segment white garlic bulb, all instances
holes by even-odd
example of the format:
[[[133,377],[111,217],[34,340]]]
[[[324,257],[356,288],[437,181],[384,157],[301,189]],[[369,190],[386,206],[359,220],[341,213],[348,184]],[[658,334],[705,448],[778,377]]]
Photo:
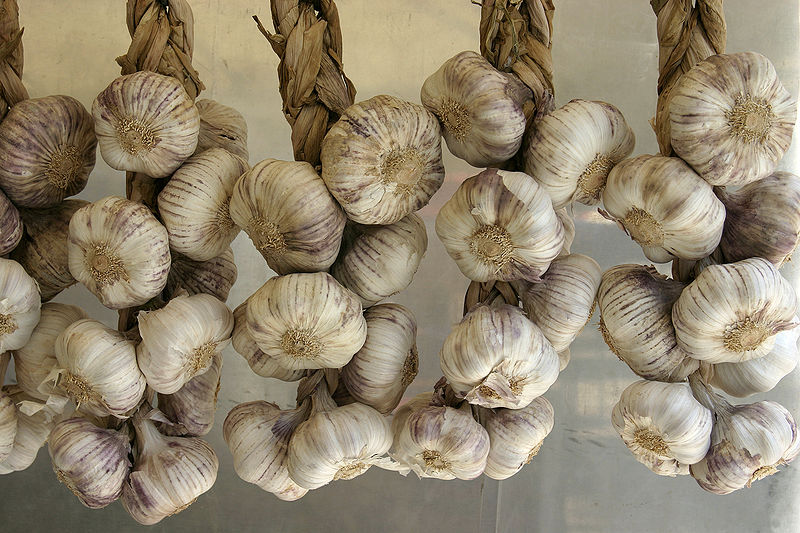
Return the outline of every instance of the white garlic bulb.
[[[532,92],[513,75],[503,73],[494,68],[484,57],[474,51],[464,51],[449,59],[433,74],[426,79],[421,90],[421,100],[423,105],[437,116],[442,124],[442,133],[450,151],[456,156],[479,168],[496,165],[509,159],[516,153],[521,145],[526,126],[526,121],[523,106],[532,99]]]
[[[341,207],[337,204],[312,166],[305,162],[289,162],[267,159],[256,164],[236,182],[229,209],[232,220],[246,232],[271,269],[280,275],[295,272],[313,272],[327,270],[337,257],[346,219]]]
[[[556,352],[537,326],[530,321],[519,308],[508,305],[493,307],[479,305],[469,312],[460,323],[456,325],[445,340],[440,353],[440,362],[443,373],[455,392],[472,404],[489,407],[524,408],[535,398],[545,393],[555,381],[559,372],[559,360]]]
[[[444,168],[442,163],[440,128],[435,116],[420,106],[388,95],[380,95],[348,107],[337,123],[332,126],[323,140],[321,151],[322,177],[326,185],[351,220],[363,224],[392,224],[409,214],[425,206],[444,181]]]
[[[739,362],[762,357],[772,349],[776,332],[796,327],[795,315],[798,305],[796,293],[791,284],[783,278],[773,264],[763,258],[752,258],[730,264],[709,266],[683,291],[673,307],[672,314],[678,344],[690,357],[712,363]]]
[[[490,478],[500,480],[506,479],[514,475],[533,459],[538,454],[545,439],[553,429],[554,421],[554,411],[550,402],[543,397],[538,397],[526,407],[522,409],[498,409],[494,410],[478,408],[477,419],[487,431],[490,441],[490,448],[484,473]]]
[[[238,271],[235,263],[232,249],[228,247],[222,254],[208,261],[197,262],[179,254],[173,253],[167,283],[164,289],[164,298],[170,300],[185,290],[189,295],[203,293],[210,294],[225,302],[238,276]]]
[[[682,76],[671,92],[669,114],[672,148],[711,185],[742,185],[769,176],[790,145],[797,112],[797,103],[781,83],[771,62],[763,55],[753,52],[713,55],[700,62]]]
[[[448,252],[465,276],[475,281],[527,279],[536,282],[562,250],[565,234],[564,227],[557,217],[547,193],[529,175],[519,172],[488,169],[463,182],[450,200],[443,205],[436,218],[436,232]]]
[[[234,322],[232,313],[228,307],[213,296],[204,293],[190,296],[179,296],[169,301],[165,307],[154,311],[138,313],[138,323],[142,341],[136,348],[137,361],[150,387],[161,394],[172,394],[176,392],[195,376],[201,375],[209,369],[215,356],[219,356],[224,348],[229,344]]]
[[[714,194],[711,186],[697,175],[689,166],[679,159],[660,156],[642,155],[618,163],[610,172],[603,194],[603,203],[608,215],[619,223],[635,242],[641,246],[646,257],[652,261],[659,263],[667,262],[676,257],[683,259],[701,259],[711,254],[717,246],[721,238],[725,216],[725,208]]]
[[[235,471],[240,478],[276,495],[280,499],[286,501],[294,501],[305,495],[309,490],[299,486],[290,478],[287,466],[288,459],[287,454],[290,438],[295,429],[308,417],[310,402],[306,402],[292,410],[281,410],[277,405],[263,401],[254,401],[240,404],[231,409],[226,418],[223,427],[224,438],[233,456]]]
[[[105,507],[120,497],[124,483],[130,471],[129,453],[131,449],[127,433],[98,427],[88,420],[80,417],[74,417],[62,421],[55,425],[48,439],[48,447],[54,470],[59,481],[66,485],[85,506],[93,509]]]
[[[386,226],[366,226],[351,224],[346,227],[341,252],[330,270],[331,275],[345,287],[356,294],[365,308],[405,289],[411,282],[427,249],[427,235],[424,222],[418,215],[411,213],[396,223]]]
[[[34,281],[16,261],[0,258],[0,353],[21,348],[27,343],[34,329],[40,318],[41,302],[38,287]]]
[[[97,96],[92,107],[97,137],[102,157],[113,169],[144,173],[153,178],[169,177],[196,150],[200,125],[199,111],[180,83],[175,78],[148,71],[141,71],[117,78]]]
[[[47,406],[36,403],[35,399],[26,395],[18,386],[10,385],[2,388],[3,392],[10,397],[14,404],[21,405],[26,401],[36,405],[32,411],[27,412],[21,408],[17,408],[17,428],[12,448],[4,460],[0,462],[0,475],[7,474],[26,469],[33,464],[39,450],[46,442],[56,421],[56,413]]]
[[[59,372],[57,384],[78,406],[78,410],[100,417],[111,415],[126,419],[138,405],[145,391],[146,381],[137,365],[135,345],[118,332],[93,319],[82,319],[69,324],[55,340],[55,351]]]
[[[362,347],[342,369],[340,379],[354,399],[374,408],[383,414],[388,414],[398,405],[407,387],[417,375],[419,364],[416,343],[417,324],[410,310],[399,304],[379,304],[364,312],[367,328],[366,341]]]
[[[671,476],[688,474],[690,465],[702,460],[709,448],[712,428],[712,412],[694,398],[688,385],[684,383],[665,383],[642,380],[629,385],[623,392],[618,403],[613,407],[612,424],[636,459],[657,474]]]
[[[170,248],[196,261],[207,261],[224,253],[240,231],[231,218],[229,210],[230,199],[236,182],[249,167],[245,160],[221,148],[212,148],[188,159],[174,173],[158,196],[158,209],[169,236]]]
[[[289,369],[282,366],[272,357],[262,351],[250,334],[247,325],[246,311],[249,299],[237,307],[233,313],[235,323],[232,335],[232,344],[236,352],[240,354],[247,362],[253,372],[263,377],[270,377],[289,382],[301,379],[305,373],[305,369]]]
[[[9,457],[13,448],[17,432],[18,424],[18,418],[17,409],[11,397],[2,389],[0,389],[0,465]]]
[[[207,434],[212,430],[217,404],[217,398],[219,390],[223,359],[221,353],[212,358],[211,365],[207,371],[191,379],[173,394],[158,394],[158,408],[174,425],[164,423],[159,425],[159,430],[166,435],[185,436],[202,436]]]
[[[70,222],[68,250],[69,258],[69,269],[75,279],[87,287],[106,307],[117,309],[141,305],[160,293],[166,284],[170,261],[168,234],[166,230],[143,204],[118,197],[109,196],[76,210]]]
[[[630,155],[634,148],[635,138],[633,131],[617,108],[604,102],[575,99],[545,115],[536,124],[524,151],[525,172],[534,178],[550,195],[556,210],[575,201],[588,205],[599,203],[609,173],[616,164]]]
[[[352,292],[344,288],[329,274],[321,272],[292,274],[271,278],[249,298],[246,314],[247,326],[250,334],[260,349],[280,365],[288,369],[342,368],[364,344],[367,329],[360,302]]]
[[[170,437],[161,435],[151,420],[137,417],[133,421],[136,432],[136,450],[133,469],[123,488],[121,499],[124,508],[140,524],[149,525],[157,523],[167,517],[181,512],[212,487],[216,479],[219,461],[211,446],[202,439],[194,437]]]
[[[194,103],[199,112],[200,124],[196,154],[215,147],[223,148],[246,161],[248,157],[247,136],[247,125],[243,116],[235,109],[211,99],[199,99]]]

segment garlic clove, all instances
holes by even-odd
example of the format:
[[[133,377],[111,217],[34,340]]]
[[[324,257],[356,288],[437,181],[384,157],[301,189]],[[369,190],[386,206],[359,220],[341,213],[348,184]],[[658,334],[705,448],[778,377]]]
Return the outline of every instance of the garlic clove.
[[[17,409],[11,397],[4,390],[0,389],[0,464],[6,461],[13,449],[18,427],[18,418]]]
[[[12,260],[0,258],[0,353],[21,348],[27,343],[34,329],[40,318],[41,300],[35,280],[28,275],[20,264]]]
[[[289,382],[296,381],[303,377],[305,370],[301,369],[292,370],[283,367],[272,357],[263,352],[248,331],[246,313],[249,298],[237,307],[233,312],[235,323],[232,335],[232,343],[234,348],[247,362],[251,369],[260,376],[274,378]]]
[[[444,168],[442,163],[440,128],[435,116],[420,106],[388,95],[380,95],[350,106],[326,134],[321,149],[322,177],[327,187],[351,220],[361,224],[392,224],[425,206],[444,181]]]
[[[23,223],[18,210],[10,201],[7,196],[0,191],[0,255],[6,255],[16,248],[23,236]]]
[[[247,125],[243,116],[235,109],[211,99],[201,99],[196,101],[195,105],[199,111],[200,125],[197,148],[196,147],[195,155],[214,147],[223,148],[246,161],[248,160],[247,135]]]
[[[196,150],[200,125],[199,112],[192,100],[176,79],[149,71],[141,71],[117,78],[97,96],[92,107],[97,137],[102,157],[113,169],[140,172],[154,178],[169,177]]]
[[[179,254],[173,253],[167,283],[164,290],[164,298],[169,300],[178,295],[180,291],[186,291],[189,295],[203,293],[212,295],[225,303],[238,275],[232,249],[228,247],[222,254],[208,261],[197,262]]]
[[[24,394],[19,387],[12,385],[1,388],[3,392],[10,397],[13,403],[17,405],[17,429],[12,449],[5,459],[0,462],[0,475],[7,474],[26,469],[33,464],[39,450],[46,442],[56,421],[56,413],[46,406],[35,402],[33,398]],[[35,403],[35,410],[27,412],[18,406],[25,402]]]

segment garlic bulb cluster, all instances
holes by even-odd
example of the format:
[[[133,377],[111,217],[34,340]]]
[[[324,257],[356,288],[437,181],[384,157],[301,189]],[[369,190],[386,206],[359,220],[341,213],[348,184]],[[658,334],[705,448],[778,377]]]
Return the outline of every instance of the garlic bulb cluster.
[[[0,258],[0,354],[23,347],[29,339],[40,317],[41,307],[41,300],[35,280],[28,275],[20,264],[12,260]]]
[[[246,161],[249,155],[247,144],[247,125],[243,115],[233,108],[211,99],[200,99],[194,102],[199,114],[200,123],[197,146],[195,155],[211,148],[222,148]]]

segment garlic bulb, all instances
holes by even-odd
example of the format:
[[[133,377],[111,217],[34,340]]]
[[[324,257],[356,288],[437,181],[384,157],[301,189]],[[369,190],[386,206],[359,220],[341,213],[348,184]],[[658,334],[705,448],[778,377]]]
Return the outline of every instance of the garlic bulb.
[[[339,407],[333,401],[323,382],[312,395],[312,410],[309,418],[298,426],[292,434],[289,442],[287,467],[289,475],[299,486],[309,490],[318,488],[338,479],[349,480],[366,472],[372,464],[387,452],[392,444],[392,434],[389,423],[378,411],[359,402]]]
[[[290,439],[297,426],[305,420],[309,413],[309,401],[292,410],[281,410],[277,405],[263,401],[255,401],[237,405],[228,413],[223,426],[223,436],[233,456],[235,470],[238,476],[248,483],[252,483],[286,501],[294,501],[305,495],[309,490],[299,486],[290,478],[287,467],[288,458],[287,453]]]
[[[0,258],[0,353],[21,348],[29,339],[40,317],[41,300],[35,280],[26,273],[23,267],[13,260]]]
[[[636,459],[657,474],[671,476],[688,474],[690,465],[702,460],[709,448],[713,421],[712,412],[694,398],[690,389],[685,383],[665,383],[642,380],[629,385],[623,392],[612,413],[612,424]]]
[[[118,197],[109,196],[79,209],[73,215],[69,225],[69,269],[74,278],[87,287],[107,308],[118,309],[141,305],[160,293],[166,284],[170,263],[170,256],[167,231],[143,204]]]
[[[523,107],[532,101],[532,92],[514,75],[498,71],[481,55],[472,51],[464,51],[447,60],[439,69],[425,80],[421,90],[421,100],[423,105],[437,116],[442,125],[442,134],[451,153],[478,168],[493,166],[512,158],[520,147],[526,127],[526,119]]]
[[[246,311],[249,299],[236,308],[233,313],[235,323],[232,335],[232,343],[235,350],[245,359],[253,372],[263,377],[270,377],[289,382],[301,379],[305,373],[305,369],[288,369],[283,367],[272,357],[263,352],[258,346],[250,334],[247,325]]]
[[[783,330],[793,328],[798,324],[794,319],[798,304],[794,289],[768,260],[760,258],[752,258],[730,264],[709,266],[683,291],[673,307],[672,314],[678,344],[690,357],[712,363],[730,362],[734,363],[762,357],[773,348],[775,334]]]
[[[83,190],[96,161],[95,149],[97,144],[91,116],[79,101],[69,96],[59,95],[24,100],[14,105],[0,125],[0,160],[4,161],[0,169],[0,186],[12,202],[21,207],[53,207],[65,198],[76,194]]]
[[[490,478],[500,480],[506,479],[514,475],[533,459],[539,452],[544,440],[554,427],[554,411],[552,405],[544,397],[539,397],[522,409],[500,409],[494,410],[478,408],[478,420],[487,431],[490,441],[490,448],[484,473]]]
[[[520,279],[537,282],[561,251],[564,244],[564,227],[553,210],[549,196],[532,178],[524,173],[489,169],[463,182],[450,200],[443,205],[436,218],[436,232],[448,252],[465,276],[475,281],[483,282],[495,279],[505,281]]]
[[[170,437],[161,435],[151,420],[137,417],[133,421],[136,432],[136,450],[133,470],[124,485],[121,501],[127,512],[138,522],[145,525],[154,524],[185,509],[212,487],[216,479],[219,461],[211,446],[201,439],[193,437]]]
[[[36,281],[40,289],[42,301],[48,301],[65,289],[77,282],[69,270],[68,247],[69,223],[76,210],[90,204],[84,200],[68,199],[56,206],[46,209],[24,209],[21,213],[25,226],[25,233],[19,245],[11,254],[11,258],[18,262]]]
[[[714,409],[715,421],[711,436],[711,445],[706,456],[690,468],[691,474],[702,488],[715,494],[727,494],[742,488],[777,472],[779,466],[789,463],[800,451],[800,442],[797,425],[790,412],[780,404],[769,401],[733,406],[719,396],[710,391],[697,380],[692,380],[692,388],[699,400],[710,409]]]
[[[455,392],[472,404],[489,407],[524,408],[535,398],[545,393],[555,381],[559,372],[559,360],[556,352],[537,326],[527,319],[521,309],[508,305],[493,307],[479,305],[469,312],[459,324],[455,326],[446,339],[440,353],[441,370]]]
[[[17,382],[19,386],[25,393],[34,398],[46,402],[52,393],[58,394],[53,383],[51,374],[54,369],[59,368],[55,353],[56,339],[70,324],[89,317],[82,309],[76,306],[52,302],[42,304],[40,318],[27,343],[22,347],[13,352]]]
[[[713,55],[700,62],[682,76],[672,91],[669,112],[672,147],[678,155],[690,165],[711,185],[742,185],[765,177],[772,173],[790,144],[797,113],[797,103],[781,83],[771,62],[763,55],[753,52]]]
[[[249,167],[246,161],[221,148],[213,148],[188,158],[174,173],[158,196],[158,208],[162,221],[168,232],[170,248],[196,261],[207,261],[224,253],[241,229],[234,224],[229,212],[230,199],[235,183]]]
[[[674,382],[682,381],[699,367],[699,362],[691,358],[678,346],[672,320],[672,307],[686,285],[661,275],[651,266],[626,264],[614,267],[604,272],[597,294],[597,301],[601,317],[600,328],[603,338],[611,351],[640,377],[651,380]]]
[[[164,297],[168,300],[178,295],[179,291],[185,290],[189,295],[203,293],[210,294],[225,302],[238,276],[237,270],[232,249],[228,247],[222,254],[208,261],[200,262],[194,261],[182,255],[173,253],[168,279],[164,292]]]
[[[337,259],[330,269],[331,275],[345,287],[356,294],[365,308],[405,289],[411,282],[427,249],[427,235],[424,222],[418,215],[411,213],[396,223],[386,226],[365,226],[349,224],[345,231],[341,250]]]
[[[116,430],[99,428],[84,418],[76,417],[60,421],[54,428],[49,437],[49,452],[57,478],[72,491],[86,507],[94,509],[104,507],[118,499],[122,493],[123,485],[130,471],[129,453],[131,448],[127,434]]]
[[[200,124],[196,154],[215,147],[223,148],[229,152],[247,161],[249,155],[247,145],[247,125],[243,116],[235,109],[211,99],[201,99],[196,101],[195,105],[199,112]]]
[[[179,296],[169,301],[165,307],[154,311],[138,313],[139,331],[143,340],[136,348],[137,361],[151,389],[163,394],[173,394],[194,377],[204,374],[211,366],[213,357],[220,355],[223,349],[229,345],[233,326],[233,315],[229,308],[213,296],[205,294]]]
[[[539,328],[558,353],[567,349],[589,320],[594,308],[595,297],[602,275],[599,264],[593,258],[580,254],[573,254],[554,259],[540,283],[518,282],[512,283],[516,288],[526,314]]]
[[[98,95],[92,106],[96,132],[102,157],[113,169],[144,173],[153,178],[169,177],[196,150],[200,125],[199,112],[192,100],[176,79],[149,71],[141,71],[119,77]]]
[[[367,326],[367,334],[365,344],[342,369],[340,378],[354,399],[369,406],[384,414],[389,414],[399,403],[405,390],[417,375],[419,366],[416,342],[417,325],[414,317],[410,310],[398,304],[380,304],[367,310],[364,314]]]
[[[444,181],[444,168],[442,163],[440,128],[435,116],[420,106],[386,95],[380,95],[350,106],[326,134],[321,149],[322,177],[327,187],[351,220],[363,224],[392,224],[425,206]]]
[[[614,167],[609,175],[603,195],[603,203],[606,210],[642,248],[646,257],[652,261],[662,263],[677,257],[684,259],[701,259],[711,254],[720,241],[725,217],[725,208],[714,194],[711,186],[700,177],[680,159],[660,156],[642,155],[623,161]]]
[[[5,255],[16,248],[23,236],[23,224],[18,210],[0,190],[0,255]]]
[[[260,349],[280,365],[288,369],[340,368],[349,362],[353,356],[363,346],[366,336],[366,322],[362,314],[362,306],[354,294],[340,285],[329,274],[321,272],[272,277],[249,298],[246,314],[248,331]]]
[[[630,155],[634,148],[635,138],[633,131],[617,108],[604,102],[575,99],[541,118],[533,130],[524,152],[525,172],[534,178],[550,195],[555,209],[566,206],[575,201],[588,205],[598,204],[610,170],[618,163]]]
[[[305,162],[289,162],[267,159],[257,164],[236,182],[229,209],[232,220],[246,232],[271,269],[280,275],[295,272],[311,272],[327,270],[334,261],[338,253],[346,219],[345,215],[326,188],[324,183],[311,165]]]
[[[28,413],[17,407],[17,428],[13,446],[5,459],[0,462],[0,475],[7,474],[26,469],[33,464],[39,450],[46,442],[56,421],[54,412],[46,406],[37,405],[37,409]],[[1,388],[3,392],[10,397],[14,404],[20,404],[24,402],[33,402],[33,398],[23,393],[19,387],[12,385]]]
[[[127,418],[142,398],[147,384],[137,365],[135,346],[120,333],[93,319],[82,319],[69,324],[55,340],[55,351],[60,375],[56,384],[78,405],[78,410],[101,417],[111,414],[119,418]]]
[[[769,260],[778,267],[788,260],[800,242],[800,211],[796,208],[800,203],[800,178],[791,173],[778,171],[765,178],[746,185],[735,192],[717,191],[717,195],[725,206],[727,215],[719,247],[727,262],[734,262],[752,257],[762,257]]]
[[[159,424],[159,430],[166,435],[185,436],[202,436],[208,434],[213,426],[217,403],[223,359],[221,353],[212,358],[211,366],[206,372],[191,379],[173,394],[158,394],[158,409],[175,425]]]
[[[18,418],[17,409],[11,397],[2,389],[0,389],[0,465],[9,457],[13,449],[18,427]]]

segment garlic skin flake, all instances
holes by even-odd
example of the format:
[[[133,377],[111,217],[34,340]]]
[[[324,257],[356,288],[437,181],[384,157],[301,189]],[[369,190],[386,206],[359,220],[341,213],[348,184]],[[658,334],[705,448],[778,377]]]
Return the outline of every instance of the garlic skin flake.
[[[635,138],[633,131],[617,108],[604,102],[575,99],[563,106],[545,115],[536,124],[524,151],[525,172],[534,178],[550,195],[556,210],[575,201],[588,205],[599,203],[609,173],[616,164],[630,155],[634,148]]]
[[[39,450],[46,442],[56,421],[56,413],[48,407],[37,403],[32,397],[28,396],[18,387],[13,384],[2,388],[3,392],[11,398],[12,402],[16,405],[26,402],[36,403],[37,408],[42,407],[29,415],[21,409],[17,408],[17,429],[12,449],[5,459],[0,462],[0,475],[7,474],[26,469],[33,464]]]
[[[642,380],[629,385],[623,392],[612,413],[612,424],[636,459],[657,474],[666,476],[685,475],[689,473],[689,466],[702,460],[710,446],[712,426],[712,412],[694,398],[688,385],[684,383],[665,383]]]
[[[158,426],[160,431],[165,435],[182,436],[202,436],[208,434],[213,427],[219,390],[223,359],[221,354],[217,354],[212,359],[211,366],[206,372],[191,379],[173,394],[158,394],[158,408],[174,425],[163,423]]]
[[[200,122],[198,141],[195,155],[211,148],[222,148],[246,161],[249,156],[247,144],[247,125],[243,116],[235,109],[211,99],[198,99],[195,104],[199,112]]]
[[[456,394],[466,399],[469,403],[489,408],[502,407],[517,409],[525,407],[535,398],[545,393],[556,380],[559,372],[559,359],[554,349],[537,326],[527,319],[520,308],[509,305],[491,307],[481,304],[468,313],[460,323],[456,325],[446,339],[440,353],[441,370]]]
[[[107,308],[118,309],[141,305],[160,293],[166,284],[171,260],[167,231],[143,204],[118,197],[108,196],[79,209],[73,215],[69,225],[69,269],[73,277],[89,289]]]
[[[69,96],[58,95],[24,100],[13,106],[0,125],[0,160],[4,161],[0,169],[0,187],[14,204],[20,207],[35,208],[53,207],[65,198],[83,191],[96,160],[95,150],[97,144],[91,115],[78,100]]]
[[[54,471],[59,481],[65,484],[86,507],[94,509],[105,507],[119,498],[130,470],[130,463],[128,457],[131,448],[127,434],[116,430],[99,428],[89,421],[79,416],[61,421],[54,428],[48,439],[48,448]]]
[[[421,90],[421,103],[430,111],[436,115],[442,125],[442,134],[450,151],[457,157],[478,168],[492,166],[510,159],[518,150],[521,145],[526,126],[523,106],[532,100],[532,92],[514,76],[497,71],[482,55],[472,51],[463,51],[448,60],[434,73],[425,80]]]
[[[443,205],[436,218],[436,233],[463,274],[471,280],[482,282],[493,280],[507,281],[521,279],[536,282],[562,250],[565,237],[564,227],[553,209],[549,196],[529,175],[519,172],[488,169],[463,182],[450,200]]]
[[[29,276],[20,264],[12,260],[0,258],[0,353],[21,348],[27,343],[34,329],[40,318],[41,302],[38,287],[34,279]]]
[[[128,479],[123,486],[121,501],[127,512],[140,524],[149,525],[157,523],[169,516],[179,513],[190,505],[201,495],[211,489],[216,479],[219,463],[217,456],[211,446],[202,439],[194,437],[170,437],[161,435],[152,421],[142,418],[133,418],[136,432],[136,451],[134,455],[134,467]]]
[[[781,275],[772,263],[763,258],[752,258],[730,264],[709,266],[683,291],[673,307],[672,316],[678,345],[691,357],[711,363],[739,362],[762,357],[772,349],[777,333],[786,329],[792,329],[798,324],[795,320],[798,304],[794,288]]]
[[[344,288],[329,274],[321,272],[292,274],[271,278],[249,298],[246,313],[248,331],[260,349],[280,365],[290,370],[328,368],[342,368],[363,345],[366,338],[367,326],[362,313],[362,307],[355,294]]]
[[[234,350],[245,359],[253,372],[263,377],[274,378],[288,382],[299,381],[303,376],[306,370],[302,369],[291,370],[283,367],[272,357],[265,353],[260,349],[248,330],[246,313],[249,299],[237,307],[233,312],[235,324],[232,334],[232,343]]]
[[[790,145],[797,114],[797,103],[781,83],[771,62],[764,56],[755,52],[713,55],[700,62],[682,76],[672,91],[669,112],[672,147],[678,155],[690,165],[711,185],[744,185],[768,176],[772,172]]]
[[[444,169],[442,161],[440,128],[435,116],[421,106],[387,95],[380,95],[350,106],[328,132],[323,140],[321,150],[322,177],[327,187],[347,214],[348,218],[360,224],[392,224],[425,206],[444,181]]]
[[[180,83],[175,78],[148,71],[142,71],[119,77],[98,95],[92,106],[96,132],[102,157],[113,169],[144,173],[153,178],[164,178],[169,176],[196,150],[200,125],[199,111]]]
[[[233,314],[227,306],[211,295],[197,294],[190,296],[181,296],[174,298],[163,308],[154,311],[138,313],[138,323],[142,341],[136,348],[137,361],[150,387],[161,394],[174,394],[191,379],[204,373],[211,367],[213,358],[220,356],[223,349],[229,344],[234,323]]]
[[[18,428],[18,418],[17,409],[11,397],[2,389],[0,389],[0,463],[3,463],[9,456],[13,448]]]

